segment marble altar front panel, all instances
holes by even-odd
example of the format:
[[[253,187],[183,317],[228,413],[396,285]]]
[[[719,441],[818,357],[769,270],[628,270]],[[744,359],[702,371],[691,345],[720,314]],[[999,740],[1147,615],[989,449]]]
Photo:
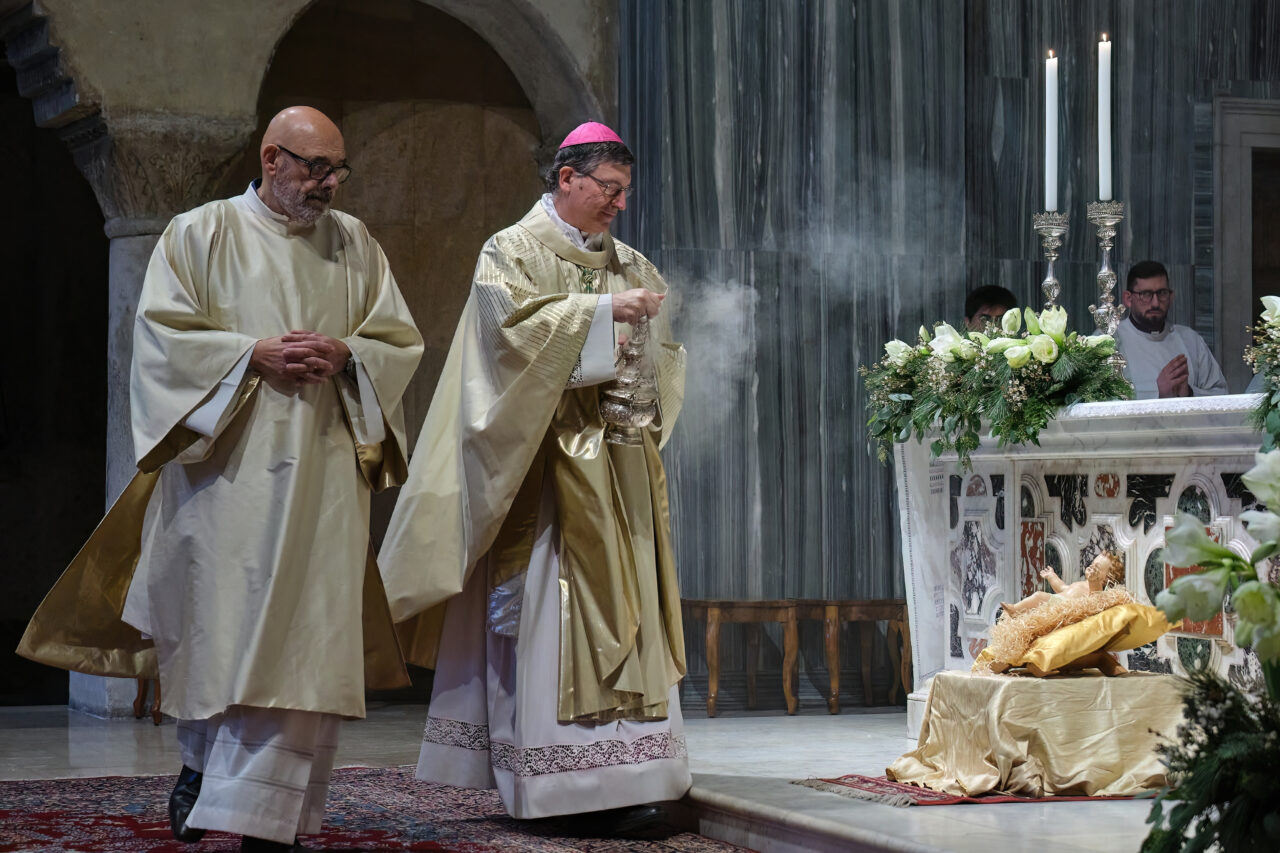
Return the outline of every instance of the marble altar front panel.
[[[1212,537],[1245,555],[1256,545],[1237,516],[1257,504],[1239,477],[1252,466],[1260,438],[1245,423],[1255,397],[1244,395],[1200,400],[1087,404],[1066,411],[1042,433],[1040,447],[983,448],[966,471],[953,459],[929,460],[927,445],[903,444],[897,455],[899,498],[917,689],[940,669],[968,669],[986,644],[1002,602],[1016,600],[1045,585],[1037,573],[1047,564],[1069,582],[1077,581],[1100,550],[1117,550],[1125,559],[1127,588],[1139,602],[1150,603],[1172,579],[1189,570],[1168,566],[1162,556],[1165,533],[1178,509],[1199,517]],[[1256,656],[1232,642],[1235,617],[1228,600],[1221,613],[1203,623],[1189,623],[1149,645],[1121,655],[1131,670],[1180,673],[1205,661],[1242,685],[1261,678]]]

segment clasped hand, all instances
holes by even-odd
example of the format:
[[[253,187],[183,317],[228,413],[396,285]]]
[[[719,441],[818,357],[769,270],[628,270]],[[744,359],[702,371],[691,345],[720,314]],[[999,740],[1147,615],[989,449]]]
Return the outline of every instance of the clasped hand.
[[[273,385],[295,386],[302,384],[320,384],[343,369],[352,352],[343,341],[315,332],[304,330],[292,330],[287,334],[257,341],[249,365]]]

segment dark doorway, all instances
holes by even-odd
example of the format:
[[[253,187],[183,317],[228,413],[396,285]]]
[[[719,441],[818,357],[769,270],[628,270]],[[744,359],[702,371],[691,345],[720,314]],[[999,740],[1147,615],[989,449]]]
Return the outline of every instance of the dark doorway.
[[[1252,229],[1253,305],[1257,311],[1262,296],[1280,294],[1280,148],[1255,148],[1252,152]]]
[[[103,218],[92,191],[55,132],[35,127],[31,102],[19,96],[13,68],[0,61],[0,161],[5,164],[6,202],[0,209],[0,280],[6,302],[5,357],[0,365],[0,536],[6,555],[0,578],[0,705],[65,704],[68,694],[68,673],[26,661],[13,652],[33,611],[101,518],[105,494],[106,377],[108,281],[108,241],[103,232]]]

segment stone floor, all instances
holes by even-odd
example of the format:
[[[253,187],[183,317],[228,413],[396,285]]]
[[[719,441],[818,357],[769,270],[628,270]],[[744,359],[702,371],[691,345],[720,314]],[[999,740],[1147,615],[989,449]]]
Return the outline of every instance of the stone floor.
[[[894,808],[788,784],[793,779],[854,773],[879,775],[887,764],[914,744],[906,737],[905,712],[886,709],[882,712],[852,710],[837,716],[809,712],[793,717],[755,714],[686,720],[694,788],[688,799],[689,814],[703,834],[769,853],[808,851],[953,851],[983,853],[998,850],[1074,853],[1081,851],[1137,851],[1145,834],[1146,801],[971,805]],[[179,765],[171,720],[156,728],[148,721],[100,720],[58,707],[0,708],[0,780],[85,776],[173,774]],[[368,720],[344,724],[338,755],[338,766],[391,766],[415,763],[425,707],[413,705],[371,706]]]

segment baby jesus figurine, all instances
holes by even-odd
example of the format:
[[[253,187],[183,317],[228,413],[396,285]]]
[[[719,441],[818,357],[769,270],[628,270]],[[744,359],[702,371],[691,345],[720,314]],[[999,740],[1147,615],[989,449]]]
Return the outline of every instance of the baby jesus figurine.
[[[1062,649],[1049,640],[1050,636],[1062,636],[1062,631],[1073,631],[1091,617],[1117,607],[1138,608],[1140,612],[1124,614],[1130,621],[1116,626],[1126,638],[1133,619],[1151,620],[1141,605],[1136,605],[1124,587],[1124,561],[1118,554],[1102,552],[1084,570],[1085,579],[1068,585],[1050,568],[1041,569],[1040,576],[1047,579],[1055,593],[1036,592],[1018,602],[1001,604],[1005,615],[991,628],[991,641],[975,662],[974,670],[999,673],[1021,666],[1031,675],[1042,677],[1055,673],[1097,667],[1105,676],[1125,673],[1125,669],[1105,648],[1130,648],[1134,645],[1114,646],[1110,637],[1102,637],[1085,644],[1093,649],[1082,654],[1075,653],[1066,661],[1055,657]],[[1161,615],[1160,625],[1152,625],[1151,639],[1168,629]],[[1133,631],[1135,637],[1147,642],[1145,629]],[[1079,644],[1068,643],[1064,648],[1073,648]]]
[[[1016,616],[1041,605],[1048,601],[1055,595],[1067,598],[1080,598],[1124,583],[1124,563],[1104,550],[1085,568],[1085,579],[1069,584],[1065,583],[1052,568],[1042,568],[1039,573],[1040,577],[1047,579],[1054,592],[1050,594],[1043,591],[1038,591],[1015,603],[1001,603],[1006,616]]]

